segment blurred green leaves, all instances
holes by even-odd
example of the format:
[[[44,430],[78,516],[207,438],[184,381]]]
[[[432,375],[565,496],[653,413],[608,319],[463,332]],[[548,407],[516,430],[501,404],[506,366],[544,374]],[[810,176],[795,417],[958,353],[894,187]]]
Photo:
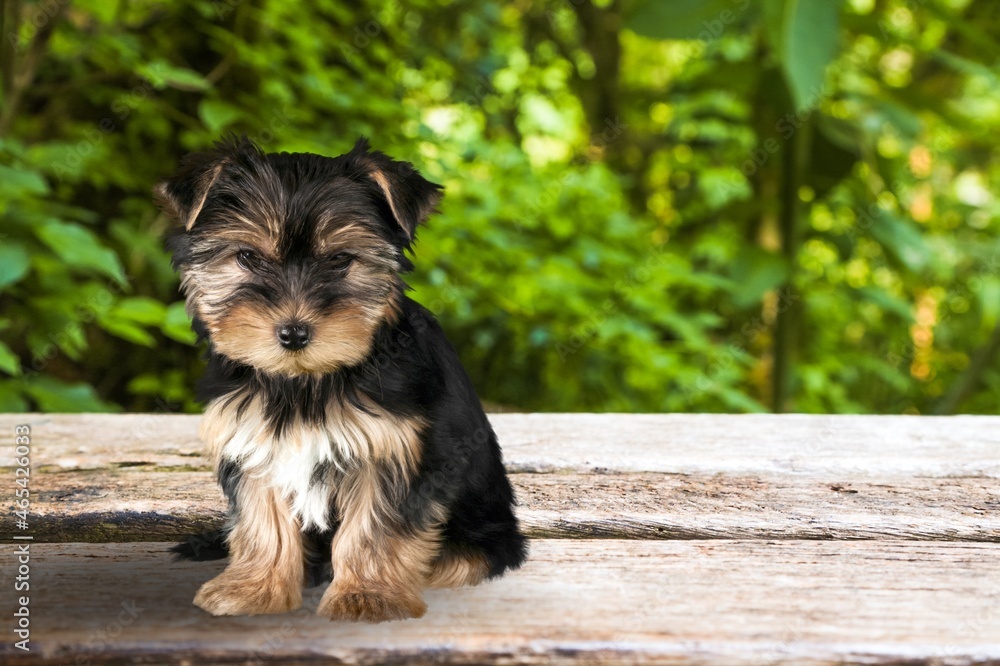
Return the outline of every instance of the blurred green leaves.
[[[185,152],[205,149],[226,132],[245,133],[271,151],[344,152],[359,134],[448,188],[442,210],[418,236],[413,295],[438,314],[485,400],[503,407],[546,410],[761,411],[772,405],[776,358],[791,359],[790,400],[797,411],[930,412],[960,379],[976,372],[958,403],[965,411],[998,411],[996,364],[971,369],[970,359],[1000,321],[1000,211],[990,194],[1000,174],[993,150],[1000,117],[994,94],[1000,51],[987,36],[1000,28],[988,4],[785,0],[700,0],[575,3],[426,2],[210,3],[107,3],[79,0],[62,15],[33,72],[20,56],[0,67],[31,83],[1,103],[12,122],[0,145],[0,410],[197,410],[193,392],[201,361],[162,241],[170,228],[149,201],[152,183],[172,172]],[[14,53],[25,54],[39,32],[24,22]],[[793,335],[777,335],[781,318],[795,320]],[[29,21],[34,3],[25,2],[22,21]]]
[[[204,99],[199,106],[199,116],[209,132],[221,136],[224,130],[243,115],[244,112],[239,108],[220,100],[210,99]]]
[[[0,370],[11,375],[17,375],[21,374],[20,361],[14,352],[4,343],[0,343]]]
[[[796,109],[812,108],[822,93],[827,68],[839,52],[841,1],[789,0],[675,0],[671,2],[641,0],[635,4],[625,24],[638,34],[658,39],[711,41],[723,37],[726,33],[739,32],[761,20],[773,56],[778,60],[791,90]]]
[[[779,287],[786,281],[790,273],[788,264],[780,255],[752,246],[748,246],[739,252],[733,262],[731,271],[732,285],[730,292],[734,305],[740,308],[748,308],[760,302],[766,293]]]
[[[928,267],[931,260],[930,252],[920,232],[913,223],[879,208],[871,228],[872,236],[880,242],[894,260],[907,270],[919,273]]]
[[[69,223],[54,219],[45,219],[34,227],[35,235],[70,268],[89,271],[109,277],[119,283],[125,283],[124,271],[116,253],[103,245],[92,231],[78,224]]]
[[[154,88],[161,89],[171,87],[187,91],[204,91],[212,86],[201,74],[186,68],[176,66],[162,59],[156,59],[138,66],[136,71],[143,78],[151,83]]]
[[[761,0],[674,0],[670,2],[655,0],[644,0],[637,2],[626,23],[627,27],[639,34],[659,39],[706,40],[719,37],[727,27],[743,17],[741,15],[748,10],[755,11]]]
[[[837,0],[764,0],[764,15],[766,27],[772,50],[779,60],[793,97],[795,108],[800,109],[813,107],[823,92],[826,70],[839,51],[841,1]]]
[[[27,251],[23,246],[11,243],[0,246],[0,288],[7,287],[19,281],[27,274],[29,266],[29,255]]]
[[[58,381],[48,377],[40,376],[26,384],[27,393],[36,403],[40,411],[70,413],[97,412],[118,411],[115,405],[102,400],[98,397],[92,387],[84,383],[69,383]]]

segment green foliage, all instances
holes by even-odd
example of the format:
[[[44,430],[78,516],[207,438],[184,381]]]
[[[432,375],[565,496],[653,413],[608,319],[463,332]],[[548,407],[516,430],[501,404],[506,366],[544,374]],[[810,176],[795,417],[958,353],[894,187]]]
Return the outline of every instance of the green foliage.
[[[225,133],[246,133],[266,149],[340,154],[364,133],[376,147],[413,163],[448,189],[442,210],[419,235],[413,295],[438,314],[485,400],[507,407],[539,410],[901,412],[964,411],[996,413],[1000,374],[993,356],[1000,315],[993,133],[1000,127],[994,18],[986,2],[743,0],[515,3],[412,0],[402,3],[181,1],[81,2],[21,4],[20,15],[5,8],[0,63],[0,411],[192,410],[200,360],[163,243],[169,224],[153,207],[149,189],[189,151],[204,149]]]
[[[837,54],[840,37],[839,25],[840,1],[836,0],[817,2],[810,0],[765,0],[766,31],[769,37],[772,50],[779,59],[796,107],[807,108],[813,105],[820,96],[824,85],[826,68]]]

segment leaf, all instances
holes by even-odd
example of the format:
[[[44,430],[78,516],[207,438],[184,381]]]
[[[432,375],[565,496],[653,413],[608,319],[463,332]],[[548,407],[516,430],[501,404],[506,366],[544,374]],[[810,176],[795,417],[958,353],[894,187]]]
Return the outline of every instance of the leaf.
[[[977,76],[981,77],[995,85],[997,81],[997,76],[989,66],[983,64],[955,54],[943,49],[937,49],[927,54],[930,58],[952,68],[957,72],[971,76]]]
[[[898,315],[905,321],[909,323],[913,322],[914,318],[912,306],[909,302],[894,296],[885,290],[877,287],[863,287],[857,290],[860,297],[877,305],[884,310],[892,312]]]
[[[889,255],[911,271],[918,272],[926,267],[930,258],[929,249],[925,243],[922,235],[915,225],[882,209],[879,209],[872,214],[862,216],[861,224],[868,224],[872,235],[883,247]]]
[[[708,41],[719,37],[728,29],[736,30],[734,25],[742,19],[744,12],[757,5],[757,0],[646,0],[639,3],[625,22],[626,27],[643,36],[659,39],[703,40]]]
[[[129,392],[141,395],[159,395],[161,388],[161,380],[158,375],[151,373],[147,373],[137,376],[130,380],[127,386]]]
[[[209,89],[211,85],[203,76],[192,70],[172,65],[164,60],[160,59],[138,67],[138,74],[150,82],[155,88],[160,89],[167,87],[173,87],[181,90],[194,91]]]
[[[211,134],[216,135],[220,134],[223,130],[242,115],[242,110],[224,101],[209,99],[204,99],[199,106],[199,114],[206,128]]]
[[[5,244],[0,246],[0,288],[6,287],[19,281],[27,274],[29,267],[29,256],[26,250],[22,246],[14,244]]]
[[[166,315],[167,309],[165,305],[154,299],[147,297],[130,297],[120,301],[108,316],[117,319],[125,319],[146,325],[160,325]]]
[[[884,125],[888,125],[908,139],[915,139],[923,130],[924,124],[917,112],[898,102],[881,97],[874,96],[866,99],[876,112],[864,119],[864,127],[870,135],[877,136],[882,133]]]
[[[747,413],[766,413],[769,411],[766,406],[741,391],[731,388],[727,386],[723,386],[719,391],[719,395],[728,408],[732,408]]]
[[[982,314],[981,328],[984,330],[992,330],[1000,319],[1000,278],[988,275],[980,279],[979,289],[976,291]]]
[[[764,13],[766,30],[773,50],[780,61],[791,92],[796,109],[803,110],[815,106],[823,91],[826,68],[838,52],[840,34],[839,30],[840,0],[767,0]]]
[[[33,171],[25,169],[17,169],[0,164],[0,193],[5,198],[11,198],[24,194],[43,195],[49,192],[48,182],[40,175]]]
[[[731,274],[733,285],[731,293],[734,305],[740,308],[746,308],[758,303],[766,292],[779,286],[785,282],[789,273],[787,263],[781,255],[763,250],[754,246],[748,246],[739,253],[732,265]]]
[[[163,322],[162,331],[166,336],[183,343],[193,345],[196,341],[196,336],[191,327],[191,320],[187,314],[184,301],[174,303],[167,307],[166,315]]]
[[[127,320],[115,319],[106,315],[101,315],[97,320],[98,324],[105,330],[114,335],[130,342],[144,346],[151,347],[155,346],[155,338],[140,326]]]
[[[67,383],[50,377],[40,376],[35,378],[26,384],[27,393],[34,399],[41,411],[51,413],[58,412],[62,413],[103,412],[119,411],[118,407],[112,403],[101,400],[91,386],[84,383]]]
[[[4,381],[0,382],[0,412],[7,413],[22,413],[28,411],[29,406],[20,389],[21,383],[18,379],[13,381]]]
[[[35,229],[36,236],[70,266],[90,270],[109,276],[121,284],[125,284],[125,275],[121,264],[116,254],[110,249],[103,246],[93,232],[79,225],[49,219]]]
[[[811,167],[805,175],[804,183],[813,189],[817,198],[822,197],[851,173],[859,158],[858,140],[852,133],[853,127],[847,123],[838,119],[823,116],[818,119],[817,127],[819,131],[811,133],[811,152],[810,159]]]
[[[764,0],[763,7],[763,21],[765,33],[772,52],[779,62],[783,60],[785,46],[784,29],[785,15],[787,0]]]
[[[0,341],[0,370],[15,376],[22,374],[20,358],[4,343]]]
[[[676,312],[663,312],[658,314],[658,320],[664,323],[691,346],[697,348],[707,348],[711,342],[700,326],[690,318]],[[625,324],[622,330],[628,330],[629,326]]]

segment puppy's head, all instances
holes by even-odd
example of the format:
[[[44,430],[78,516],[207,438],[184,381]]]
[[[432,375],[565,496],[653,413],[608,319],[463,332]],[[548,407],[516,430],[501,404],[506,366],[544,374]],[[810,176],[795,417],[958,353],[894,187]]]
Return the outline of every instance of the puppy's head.
[[[369,353],[374,333],[383,322],[394,319],[403,287],[399,274],[413,267],[404,254],[413,239],[417,225],[425,221],[441,197],[441,187],[424,179],[410,164],[392,160],[360,139],[350,153],[332,159],[310,154],[265,154],[247,138],[217,144],[213,152],[188,155],[177,174],[154,188],[157,204],[179,224],[169,243],[191,315],[201,324],[216,352],[267,373],[293,376],[320,374],[358,363]]]

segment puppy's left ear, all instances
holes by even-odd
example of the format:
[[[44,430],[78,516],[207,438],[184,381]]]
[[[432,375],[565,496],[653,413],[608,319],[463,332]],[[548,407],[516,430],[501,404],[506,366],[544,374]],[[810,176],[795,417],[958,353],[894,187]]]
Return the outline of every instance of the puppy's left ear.
[[[192,153],[185,157],[179,171],[172,177],[156,184],[153,189],[154,201],[168,216],[181,224],[186,231],[190,231],[203,207],[210,190],[218,179],[226,163],[226,159],[218,153]]]
[[[424,223],[433,212],[443,196],[443,187],[427,180],[409,163],[394,160],[380,151],[369,151],[369,144],[366,138],[362,137],[357,142],[349,155],[361,169],[364,176],[372,181],[380,188],[397,223],[405,234],[408,241],[412,241],[418,225]]]

